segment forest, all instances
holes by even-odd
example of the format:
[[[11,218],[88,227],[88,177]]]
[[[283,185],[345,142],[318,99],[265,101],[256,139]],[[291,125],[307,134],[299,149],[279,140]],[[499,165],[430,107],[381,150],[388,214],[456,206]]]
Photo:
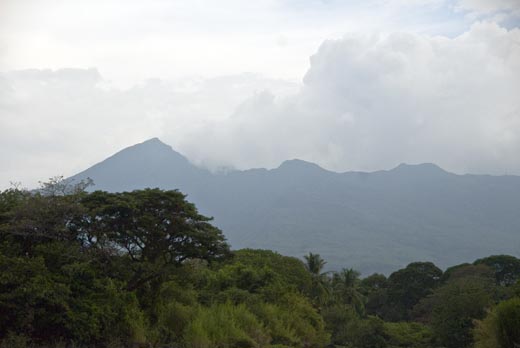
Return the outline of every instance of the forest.
[[[55,178],[33,191],[15,187],[0,192],[0,348],[76,348],[165,347],[205,348],[258,347],[441,348],[520,348],[520,259],[506,255],[494,255],[441,270],[432,263],[419,260],[389,275],[375,274],[364,277],[347,265],[340,271],[327,271],[326,260],[312,252],[299,258],[285,256],[269,250],[232,250],[226,241],[224,233],[212,224],[211,218],[201,215],[183,193],[173,190],[148,189],[117,193],[85,190],[88,182],[71,185]]]

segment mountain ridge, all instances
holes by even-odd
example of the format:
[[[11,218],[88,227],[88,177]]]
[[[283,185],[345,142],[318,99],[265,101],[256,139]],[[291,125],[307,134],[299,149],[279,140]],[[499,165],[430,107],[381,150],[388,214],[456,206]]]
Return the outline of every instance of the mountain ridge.
[[[442,266],[464,262],[494,253],[505,253],[517,255],[520,248],[520,176],[461,175],[448,172],[434,164],[401,164],[392,169],[372,172],[334,172],[307,161],[294,159],[282,162],[277,168],[269,169],[230,170],[224,173],[214,173],[194,165],[185,157],[156,137],[144,142],[128,147],[72,177],[78,180],[88,177],[94,179],[94,188],[109,191],[122,191],[153,187],[165,189],[178,189],[194,202],[203,214],[215,217],[215,224],[222,229],[234,248],[246,247],[272,249],[288,255],[300,257],[310,251],[320,253],[329,263],[329,268],[354,267],[366,274],[373,272],[387,273],[413,261],[424,259]]]
[[[361,171],[357,170],[341,171],[336,171],[324,168],[313,162],[297,158],[288,159],[283,161],[276,167],[271,168],[257,167],[242,169],[229,168],[225,171],[219,172],[213,172],[203,166],[200,166],[190,161],[188,157],[177,151],[171,146],[162,141],[159,137],[153,137],[144,141],[128,146],[103,160],[92,165],[87,170],[128,150],[146,148],[169,150],[181,158],[194,167],[198,169],[207,171],[213,174],[225,174],[231,172],[243,172],[255,170],[267,170],[265,171],[276,170],[288,166],[298,165],[318,168],[324,171],[337,174],[355,173],[364,174],[369,174],[383,172],[403,171],[412,169],[421,169],[428,168],[432,170],[458,176],[479,176],[502,177],[520,177],[519,175],[509,174],[498,175],[490,174],[479,174],[469,173],[459,174],[451,172],[434,163],[429,162],[411,163],[407,163],[403,162],[389,169],[382,169],[371,171]],[[83,171],[73,176],[85,172]]]

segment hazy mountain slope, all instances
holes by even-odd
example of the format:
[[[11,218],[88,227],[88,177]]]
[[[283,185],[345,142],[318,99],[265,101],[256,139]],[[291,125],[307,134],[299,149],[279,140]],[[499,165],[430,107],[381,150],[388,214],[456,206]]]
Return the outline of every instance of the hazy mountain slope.
[[[72,177],[72,179],[80,179],[89,177],[95,180],[95,190],[122,191],[148,187],[189,188],[198,182],[207,179],[210,173],[191,165],[187,159],[156,138],[154,138],[142,143],[126,148],[103,161]]]
[[[497,253],[520,255],[520,176],[484,176],[451,174],[432,164],[412,165],[401,165],[392,170],[369,173],[352,172],[338,173],[327,171],[314,164],[298,160],[286,161],[274,170],[257,169],[214,174],[191,165],[188,160],[157,139],[152,139],[126,149],[73,177],[77,179],[91,177],[96,184],[95,189],[114,191],[129,190],[146,187],[177,188],[187,194],[203,213],[215,217],[215,223],[222,229],[234,248],[248,247],[273,249],[288,255],[301,256],[309,251],[318,252],[329,262],[329,268],[354,267],[365,273],[378,271],[387,273],[412,261],[430,260],[443,267]]]

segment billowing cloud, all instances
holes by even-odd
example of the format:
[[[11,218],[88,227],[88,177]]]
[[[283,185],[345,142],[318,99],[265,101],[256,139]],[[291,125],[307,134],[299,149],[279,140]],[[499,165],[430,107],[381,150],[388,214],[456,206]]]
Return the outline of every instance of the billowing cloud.
[[[170,81],[152,79],[128,89],[117,88],[106,82],[96,69],[61,69],[57,70],[33,70],[13,71],[0,74],[0,157],[2,161],[0,173],[0,188],[8,187],[10,181],[20,181],[31,188],[39,181],[57,175],[71,175],[101,160],[124,147],[156,136],[167,137],[171,145],[176,146],[185,134],[194,128],[202,127],[208,122],[228,117],[235,107],[245,99],[258,92],[267,89],[282,95],[295,92],[297,84],[280,80],[265,79],[253,74],[242,74],[208,79],[194,78]]]
[[[277,98],[271,93],[261,93],[243,103],[229,119],[215,123],[203,129],[197,129],[193,135],[184,139],[181,148],[193,159],[210,166],[228,164],[244,168],[258,166],[274,167],[284,159],[296,157],[313,161],[333,170],[375,170],[394,166],[401,162],[434,162],[451,171],[502,174],[506,172],[520,174],[520,97],[520,29],[507,30],[493,23],[484,22],[473,25],[469,31],[455,38],[431,37],[407,33],[396,33],[384,36],[348,35],[340,40],[325,41],[311,60],[311,66],[304,78],[304,85],[298,94],[285,98]]]
[[[211,77],[249,71],[273,78],[300,79],[307,69],[307,59],[325,39],[341,37],[345,32],[393,32],[401,30],[432,34],[455,35],[467,29],[475,18],[486,19],[488,15],[504,15],[515,10],[518,0],[375,0],[355,1],[333,0],[273,0],[251,1],[225,0],[216,1],[204,0],[158,0],[154,1],[138,0],[0,0],[0,70],[18,70],[31,68],[97,67],[107,79],[126,87],[147,78],[156,77],[169,79],[192,75]]]
[[[74,69],[13,71],[0,74],[0,156],[2,164],[0,187],[6,187],[10,180],[21,181],[30,186],[43,179],[56,174],[72,175],[124,147],[157,135],[195,162],[212,169],[225,168],[275,167],[284,159],[297,158],[309,160],[336,171],[386,169],[401,163],[435,162],[448,170],[463,173],[520,174],[520,37],[520,29],[506,29],[492,22],[478,22],[464,33],[453,38],[405,32],[389,34],[348,34],[341,39],[325,41],[310,59],[310,65],[301,85],[251,74],[233,75],[211,79],[150,80],[126,89],[117,88],[103,78],[96,69]]]

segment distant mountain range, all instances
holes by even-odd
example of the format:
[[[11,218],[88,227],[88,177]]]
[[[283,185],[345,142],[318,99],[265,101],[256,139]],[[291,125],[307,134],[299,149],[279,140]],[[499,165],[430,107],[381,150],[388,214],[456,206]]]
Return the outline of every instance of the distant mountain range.
[[[154,138],[123,150],[73,177],[76,181],[89,177],[94,180],[96,190],[125,191],[149,187],[181,190],[204,214],[215,217],[214,223],[222,229],[233,248],[262,248],[275,250],[283,254],[301,257],[310,251],[319,254],[328,261],[327,268],[335,270],[345,267],[353,267],[366,275],[373,272],[389,273],[413,261],[430,260],[440,267],[473,261],[477,258],[495,254],[508,254],[520,256],[520,176],[458,175],[450,173],[433,164],[401,165],[389,171],[336,173],[324,169],[315,164],[300,160],[284,161],[276,170],[256,169],[215,173],[196,167],[169,146]]]

